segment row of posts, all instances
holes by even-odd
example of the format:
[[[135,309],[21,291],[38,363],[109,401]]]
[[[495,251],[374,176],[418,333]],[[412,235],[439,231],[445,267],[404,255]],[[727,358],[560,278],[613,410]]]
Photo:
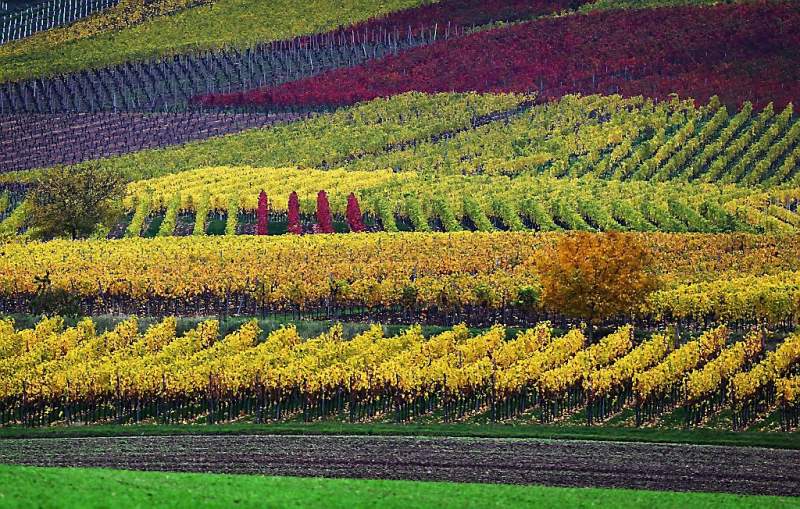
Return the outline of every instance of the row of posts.
[[[0,44],[27,37],[35,33],[67,24],[117,4],[120,0],[50,0],[47,2],[38,4],[25,9],[13,12],[0,17]],[[4,11],[8,9],[8,4],[4,2],[0,4]]]

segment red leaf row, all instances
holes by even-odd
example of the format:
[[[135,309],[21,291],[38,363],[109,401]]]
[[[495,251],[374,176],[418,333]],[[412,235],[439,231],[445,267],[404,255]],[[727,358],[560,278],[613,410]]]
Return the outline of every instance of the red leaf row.
[[[413,91],[430,92],[539,92],[543,98],[556,98],[569,93],[619,93],[626,96],[643,95],[660,99],[674,93],[703,102],[715,94],[726,104],[737,105],[747,100],[760,107],[773,100],[778,108],[800,96],[800,4],[789,2],[602,12],[540,20],[448,40],[355,67],[332,71],[318,76],[266,89],[198,97],[198,101],[207,105],[293,107],[336,106]]]

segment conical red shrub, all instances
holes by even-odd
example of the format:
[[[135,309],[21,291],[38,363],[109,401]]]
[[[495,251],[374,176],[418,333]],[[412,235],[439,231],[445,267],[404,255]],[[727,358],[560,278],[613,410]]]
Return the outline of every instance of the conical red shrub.
[[[257,214],[257,235],[268,235],[268,199],[266,193],[262,190],[259,195]]]
[[[354,193],[350,193],[348,197],[346,215],[348,225],[351,232],[363,232],[365,229],[362,219],[362,215],[358,201]]]
[[[300,223],[300,211],[299,200],[296,192],[293,191],[290,195],[288,203],[288,219],[287,232],[295,234],[302,234],[302,227]]]
[[[332,217],[326,192],[323,190],[318,192],[317,201],[317,207],[316,214],[317,220],[316,231],[319,233],[334,233]]]

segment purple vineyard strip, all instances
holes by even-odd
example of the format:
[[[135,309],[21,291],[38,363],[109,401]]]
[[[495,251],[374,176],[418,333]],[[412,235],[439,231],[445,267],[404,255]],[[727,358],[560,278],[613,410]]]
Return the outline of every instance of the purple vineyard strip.
[[[20,114],[0,116],[0,173],[63,164],[76,164],[84,161],[184,143],[271,125],[275,123],[295,120],[298,116],[289,114],[176,112],[176,113],[89,113],[55,115],[37,114]]]
[[[315,477],[334,477],[549,485],[571,487],[596,487],[800,496],[800,473],[791,466],[800,464],[800,451],[744,447],[701,446],[560,440],[379,437],[315,436],[189,436],[61,439],[0,439],[0,463],[70,467],[97,467],[163,471],[189,471]]]

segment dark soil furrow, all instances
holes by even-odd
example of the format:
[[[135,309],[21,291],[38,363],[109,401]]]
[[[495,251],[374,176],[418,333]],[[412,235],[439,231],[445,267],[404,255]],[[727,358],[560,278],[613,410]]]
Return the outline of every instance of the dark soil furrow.
[[[800,470],[791,467],[800,464],[800,451],[759,448],[545,440],[319,436],[219,436],[207,435],[104,438],[0,439],[0,462],[46,466],[87,466],[144,470],[422,480],[575,486],[615,487],[686,491],[703,491],[800,496]]]

